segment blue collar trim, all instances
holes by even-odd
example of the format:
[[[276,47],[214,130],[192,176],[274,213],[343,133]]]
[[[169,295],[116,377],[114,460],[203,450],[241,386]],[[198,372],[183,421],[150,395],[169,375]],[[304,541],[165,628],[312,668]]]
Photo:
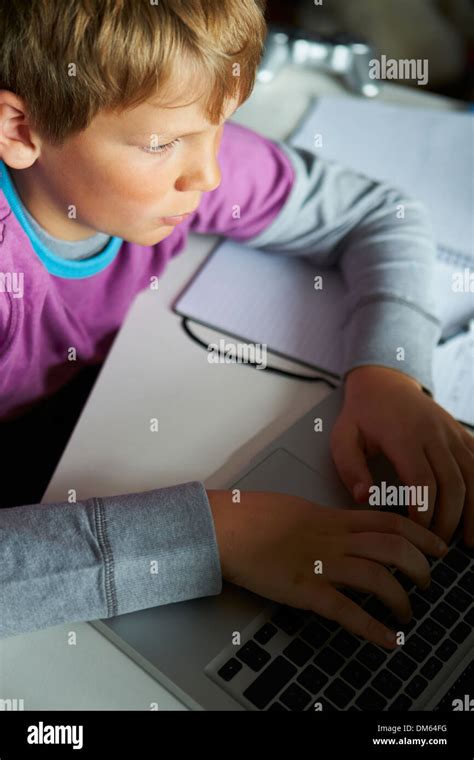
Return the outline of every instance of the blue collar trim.
[[[102,271],[113,261],[124,241],[116,236],[111,238],[104,250],[94,255],[90,259],[78,260],[67,260],[60,257],[50,251],[39,238],[23,212],[23,205],[5,164],[0,159],[0,188],[3,192],[13,212],[29,239],[34,250],[50,274],[67,279],[79,279],[89,277]]]

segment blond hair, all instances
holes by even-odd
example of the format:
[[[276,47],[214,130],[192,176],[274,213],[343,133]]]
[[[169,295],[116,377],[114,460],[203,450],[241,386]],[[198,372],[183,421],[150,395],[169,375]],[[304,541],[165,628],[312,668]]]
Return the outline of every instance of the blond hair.
[[[253,88],[266,34],[264,14],[266,0],[0,0],[0,89],[10,90],[25,101],[30,124],[42,138],[55,145],[62,145],[67,138],[85,129],[100,110],[120,111],[137,105],[153,97],[154,102],[164,103],[169,96],[179,97],[175,81],[177,73],[185,74],[193,87],[193,94],[203,89],[205,115],[214,124],[221,120],[227,99],[237,98],[239,103],[247,99]]]

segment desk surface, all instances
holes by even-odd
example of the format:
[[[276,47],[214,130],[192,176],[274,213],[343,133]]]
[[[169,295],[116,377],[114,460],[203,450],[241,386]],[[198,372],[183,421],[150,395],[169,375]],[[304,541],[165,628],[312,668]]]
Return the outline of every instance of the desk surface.
[[[134,303],[108,357],[42,501],[65,500],[68,488],[75,487],[79,498],[147,490],[193,479],[204,480],[208,488],[220,488],[244,467],[248,459],[325,395],[327,386],[297,381],[257,371],[243,365],[209,365],[205,351],[186,336],[169,305],[216,243],[218,237],[191,235],[186,249],[171,262],[157,291],[141,293]],[[24,699],[24,710],[149,710],[151,703],[158,703],[159,709],[188,709],[87,623],[65,625],[0,641],[0,698]],[[251,98],[239,110],[234,119],[272,138],[285,139],[296,125],[314,97],[328,93],[346,93],[337,80],[290,66],[269,85],[257,84]],[[459,103],[421,91],[384,83],[381,99],[415,106],[447,109],[460,108]],[[148,423],[150,416],[158,416],[164,435],[150,435]],[[68,632],[76,632],[76,646],[68,645]]]

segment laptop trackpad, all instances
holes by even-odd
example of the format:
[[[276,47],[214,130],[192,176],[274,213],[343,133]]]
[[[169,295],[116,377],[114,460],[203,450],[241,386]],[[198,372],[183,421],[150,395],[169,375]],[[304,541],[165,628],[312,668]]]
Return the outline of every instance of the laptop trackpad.
[[[245,490],[263,490],[274,491],[299,496],[325,506],[350,507],[356,505],[351,496],[340,480],[334,479],[334,482],[325,479],[305,463],[298,459],[283,448],[278,448],[270,454],[230,487]]]

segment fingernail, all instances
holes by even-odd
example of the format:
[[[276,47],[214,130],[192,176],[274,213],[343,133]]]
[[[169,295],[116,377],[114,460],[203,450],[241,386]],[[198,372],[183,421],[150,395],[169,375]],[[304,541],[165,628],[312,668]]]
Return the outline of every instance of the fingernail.
[[[437,547],[438,551],[442,554],[448,551],[448,547],[446,543],[442,540],[438,542]]]
[[[396,636],[394,632],[388,631],[385,635],[385,639],[387,642],[392,644],[396,642]]]

